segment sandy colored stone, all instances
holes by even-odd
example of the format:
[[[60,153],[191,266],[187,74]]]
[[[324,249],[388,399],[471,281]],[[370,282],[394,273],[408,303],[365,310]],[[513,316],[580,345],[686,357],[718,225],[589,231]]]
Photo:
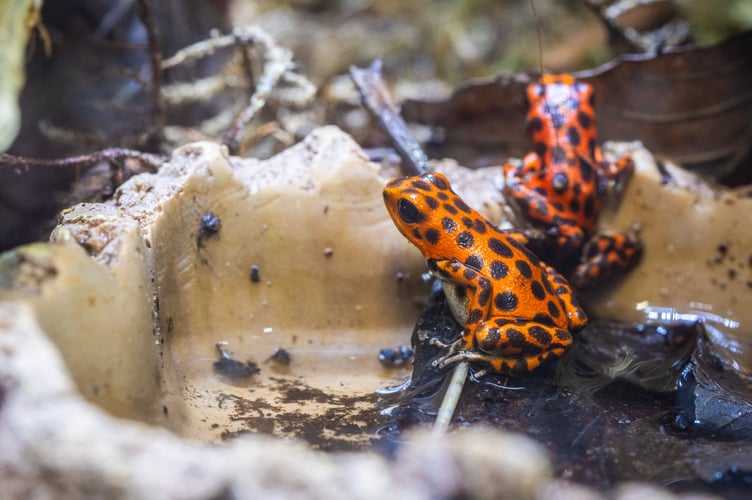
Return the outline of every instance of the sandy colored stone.
[[[403,499],[425,499],[466,495],[478,498],[495,498],[513,491],[516,498],[532,498],[537,485],[548,480],[550,473],[546,457],[539,447],[526,438],[483,429],[472,429],[437,438],[426,433],[407,438],[394,461],[372,453],[319,454],[297,443],[259,435],[246,436],[225,447],[201,446],[181,439],[164,429],[113,417],[80,396],[59,353],[35,321],[33,307],[19,302],[0,302],[0,450],[0,477],[4,498],[169,498],[198,499],[231,496],[235,498],[335,498],[374,499],[388,496]]]
[[[214,143],[194,143],[178,149],[158,173],[138,175],[120,187],[111,202],[79,205],[65,210],[49,244],[22,247],[3,255],[1,276],[7,281],[0,300],[24,299],[32,304],[42,327],[59,348],[83,395],[115,415],[162,425],[194,441],[218,442],[252,430],[291,436],[304,434],[324,447],[335,441],[369,441],[377,423],[376,390],[403,382],[411,367],[386,371],[377,360],[380,349],[409,343],[409,336],[427,294],[425,259],[397,232],[383,205],[381,190],[394,171],[380,171],[349,136],[334,127],[324,127],[281,154],[264,161],[230,157],[224,148]],[[488,171],[469,171],[450,161],[437,163],[457,185],[457,189],[494,219],[501,219],[500,196]],[[219,342],[232,359],[257,363],[260,374],[233,381],[214,370]],[[279,366],[268,359],[281,347],[290,354],[290,366]],[[204,216],[217,217],[220,228],[216,234],[201,227]],[[259,281],[251,281],[251,267],[256,267]]]
[[[608,150],[615,157],[628,152],[636,161],[636,171],[619,204],[604,212],[600,220],[602,229],[622,231],[633,225],[638,225],[645,250],[641,263],[621,280],[583,299],[590,309],[600,316],[630,323],[643,321],[645,307],[668,307],[683,313],[698,312],[716,315],[718,320],[706,322],[708,334],[719,356],[742,375],[752,377],[752,293],[752,226],[749,219],[752,212],[752,201],[748,187],[735,190],[713,185],[668,161],[661,162],[671,180],[665,183],[655,159],[639,142],[635,143],[610,143]]]
[[[26,297],[34,306],[45,331],[56,342],[86,397],[117,415],[160,423],[184,436],[203,442],[216,442],[246,430],[295,435],[309,416],[325,418],[307,429],[326,441],[334,434],[339,439],[370,439],[364,419],[376,416],[375,393],[380,387],[399,384],[407,375],[407,369],[386,371],[378,361],[379,349],[406,344],[427,285],[419,278],[426,266],[421,256],[394,228],[383,206],[381,191],[386,180],[348,135],[331,126],[313,132],[306,140],[267,161],[233,158],[217,143],[196,143],[179,148],[157,174],[138,175],[120,187],[110,203],[77,205],[65,211],[50,240],[55,244],[20,248],[6,257],[11,290],[0,294],[0,298]],[[232,359],[257,363],[262,373],[243,380],[230,380],[214,371],[218,342]],[[289,366],[279,366],[268,360],[278,348],[286,349],[292,360]],[[217,217],[220,228],[216,234],[202,227],[203,217]],[[257,267],[259,282],[251,281],[251,268]],[[345,423],[337,411],[351,417]]]

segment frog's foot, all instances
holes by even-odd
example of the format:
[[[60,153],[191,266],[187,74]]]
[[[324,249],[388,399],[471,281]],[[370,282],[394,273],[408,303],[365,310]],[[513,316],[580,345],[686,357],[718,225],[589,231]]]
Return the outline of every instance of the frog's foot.
[[[467,339],[472,337],[467,337],[463,336],[453,342],[448,344],[436,338],[431,338],[429,341],[429,345],[435,346],[447,350],[440,356],[431,363],[432,368],[443,368],[456,362],[462,360],[458,357],[457,359],[458,353],[469,352],[470,346]]]
[[[505,185],[519,182],[523,174],[523,169],[525,164],[522,159],[516,159],[512,161],[508,161],[502,165],[502,175],[505,181]]]
[[[587,315],[580,306],[574,294],[570,285],[564,277],[560,273],[550,266],[546,266],[545,271],[548,277],[550,283],[554,289],[554,292],[562,302],[569,321],[570,330],[578,330],[584,327],[587,323]]]
[[[476,378],[491,372],[503,375],[519,375],[528,373],[536,369],[546,362],[560,357],[566,352],[566,348],[562,347],[557,347],[538,354],[522,356],[508,357],[470,351],[463,351],[440,358],[433,363],[438,367],[443,368],[458,362],[465,361],[473,363],[483,363],[489,366],[485,369],[475,373]]]
[[[630,155],[624,155],[612,164],[608,164],[607,175],[610,179],[613,179],[614,185],[614,189],[617,193],[623,191],[634,173],[635,168],[635,164]]]
[[[556,222],[566,215],[552,206],[551,205],[549,199],[545,196],[524,184],[516,178],[507,181],[504,188],[504,194],[514,199],[522,213],[527,217],[540,223],[550,226],[556,225]]]
[[[583,251],[583,262],[576,267],[570,281],[577,287],[581,289],[589,288],[601,283],[609,277],[621,271],[625,271],[634,266],[640,259],[642,252],[642,245],[636,230],[632,229],[625,234],[617,233],[606,235],[597,235],[588,242]]]
[[[471,351],[465,351],[455,352],[459,349],[455,346],[457,346],[459,342],[456,342],[450,346],[448,351],[438,358],[434,360],[431,364],[432,367],[442,369],[453,364],[465,360],[465,354],[469,354]]]
[[[525,228],[522,233],[524,234],[526,241],[519,241],[524,245],[530,247],[530,246],[541,245],[547,240],[548,236],[547,232],[539,228]]]

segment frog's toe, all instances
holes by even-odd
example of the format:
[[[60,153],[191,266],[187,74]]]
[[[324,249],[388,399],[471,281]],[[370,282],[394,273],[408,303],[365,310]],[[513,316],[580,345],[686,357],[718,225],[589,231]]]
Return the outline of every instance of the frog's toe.
[[[446,354],[434,360],[431,364],[432,367],[442,369],[446,367],[461,361],[465,360],[464,352],[453,354]]]
[[[597,235],[590,240],[583,250],[583,261],[574,270],[571,280],[576,287],[582,289],[590,288],[603,283],[607,279],[620,272],[626,272],[639,262],[642,252],[642,245],[636,232],[631,231],[624,234],[617,233]]]
[[[431,337],[428,341],[428,344],[442,349],[447,349],[446,355],[450,355],[453,354],[462,348],[464,344],[463,342],[463,338],[461,337],[453,342],[447,343],[435,337]]]

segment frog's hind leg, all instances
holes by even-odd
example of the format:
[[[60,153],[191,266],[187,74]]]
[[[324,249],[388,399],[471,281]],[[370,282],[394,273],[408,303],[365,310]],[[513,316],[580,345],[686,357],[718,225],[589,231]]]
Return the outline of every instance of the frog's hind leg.
[[[574,270],[571,280],[578,288],[585,289],[600,284],[607,278],[621,271],[625,271],[632,267],[639,261],[642,251],[642,245],[636,232],[632,230],[625,234],[617,233],[606,235],[597,235],[588,242],[583,252],[583,261]]]
[[[516,357],[506,357],[477,352],[463,351],[447,357],[441,358],[433,363],[437,366],[442,368],[461,361],[467,361],[473,363],[484,363],[488,365],[487,369],[481,371],[475,374],[478,378],[488,372],[492,372],[503,375],[521,375],[529,373],[549,361],[560,357],[568,350],[564,347],[558,347],[542,353]]]
[[[474,332],[474,349],[449,352],[434,362],[436,366],[443,367],[460,361],[481,362],[490,365],[490,370],[502,374],[520,374],[530,372],[549,360],[563,355],[572,343],[572,335],[566,330],[549,325],[522,320],[512,321],[500,319],[484,323]]]

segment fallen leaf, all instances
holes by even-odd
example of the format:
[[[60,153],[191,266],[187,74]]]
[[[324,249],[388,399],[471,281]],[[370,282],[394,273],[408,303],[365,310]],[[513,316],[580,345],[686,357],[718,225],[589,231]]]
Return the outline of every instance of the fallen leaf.
[[[712,47],[677,48],[658,55],[624,55],[598,68],[574,74],[595,87],[599,140],[641,140],[653,153],[666,156],[688,168],[720,177],[728,174],[748,157],[752,136],[752,40],[751,30]],[[500,77],[474,80],[458,87],[449,99],[438,101],[411,99],[402,104],[402,113],[406,120],[429,124],[441,130],[441,139],[425,146],[433,157],[447,156],[474,167],[500,163],[509,156],[521,156],[530,149],[525,127],[525,87],[533,78],[524,73]]]

